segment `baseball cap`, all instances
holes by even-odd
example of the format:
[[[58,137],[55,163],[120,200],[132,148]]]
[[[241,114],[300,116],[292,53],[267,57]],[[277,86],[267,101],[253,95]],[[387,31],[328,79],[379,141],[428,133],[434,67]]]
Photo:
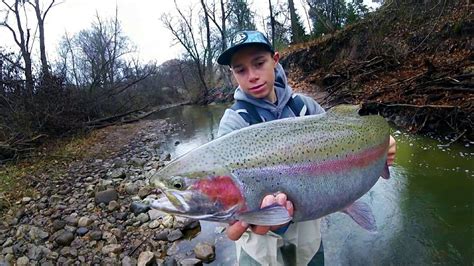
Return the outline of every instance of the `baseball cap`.
[[[261,32],[257,31],[238,31],[231,39],[230,44],[228,49],[227,49],[218,57],[217,62],[222,65],[230,65],[232,56],[241,48],[247,46],[256,44],[261,45],[267,49],[274,54],[274,49],[266,37]]]

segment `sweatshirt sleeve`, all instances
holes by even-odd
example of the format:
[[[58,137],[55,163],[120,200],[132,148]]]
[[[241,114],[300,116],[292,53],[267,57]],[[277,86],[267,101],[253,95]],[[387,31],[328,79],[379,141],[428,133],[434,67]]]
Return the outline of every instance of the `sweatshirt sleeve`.
[[[220,121],[218,130],[217,137],[220,137],[229,133],[235,130],[236,130],[249,126],[249,125],[238,113],[231,109],[226,109],[226,110],[223,116]]]
[[[310,115],[325,113],[325,110],[312,98],[311,97],[300,94],[297,95],[300,95],[308,109]]]

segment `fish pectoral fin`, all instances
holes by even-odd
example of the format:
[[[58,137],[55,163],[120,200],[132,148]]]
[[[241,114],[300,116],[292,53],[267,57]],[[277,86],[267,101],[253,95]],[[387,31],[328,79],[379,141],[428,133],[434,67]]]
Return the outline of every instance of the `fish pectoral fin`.
[[[388,179],[390,178],[390,174],[389,169],[387,163],[385,163],[385,165],[381,175],[384,179]]]
[[[356,201],[343,210],[340,212],[342,212],[348,215],[359,225],[363,228],[369,231],[374,232],[377,230],[376,222],[373,214],[371,209],[369,205],[365,203],[360,201]]]
[[[289,214],[286,208],[280,205],[275,204],[258,210],[242,213],[238,215],[238,220],[244,221],[249,224],[256,225],[269,226],[286,224],[292,220],[292,218]]]

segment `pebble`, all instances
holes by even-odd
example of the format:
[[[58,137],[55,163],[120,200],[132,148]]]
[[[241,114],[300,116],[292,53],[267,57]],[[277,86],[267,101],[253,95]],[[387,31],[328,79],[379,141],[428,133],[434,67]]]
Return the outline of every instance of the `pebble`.
[[[151,265],[153,262],[153,260],[155,257],[154,253],[150,251],[143,251],[145,252],[141,252],[138,258],[138,266],[140,266]]]
[[[102,249],[102,253],[105,255],[112,253],[118,253],[122,251],[122,246],[119,244],[108,244],[110,245],[105,245]]]
[[[86,235],[89,231],[89,229],[85,227],[79,227],[76,231],[76,232],[78,236],[82,236]]]
[[[149,217],[147,213],[141,213],[135,218],[142,223],[145,223],[149,221]]]
[[[137,261],[133,258],[128,256],[126,256],[122,259],[121,264],[122,262],[122,266],[133,266],[137,265]]]
[[[73,233],[67,231],[63,231],[55,240],[55,242],[59,244],[59,245],[66,246],[70,244],[74,239],[74,237]]]
[[[212,262],[215,258],[215,248],[214,246],[207,243],[201,243],[203,242],[199,243],[195,246],[194,251],[196,257],[206,263]]]
[[[96,240],[97,240],[97,241],[102,239],[102,232],[100,231],[96,231],[98,230],[90,232],[90,234],[89,234],[91,238],[91,239]]]
[[[108,210],[110,211],[114,211],[118,209],[119,209],[120,206],[118,202],[114,200],[113,200],[109,202],[108,206]]]
[[[95,195],[95,202],[98,204],[103,203],[107,204],[111,201],[114,200],[118,200],[118,194],[116,190],[114,189],[108,189],[108,190],[97,192]]]
[[[183,238],[183,234],[180,229],[176,229],[172,231],[171,231],[168,235],[167,237],[168,241],[172,242],[177,240],[181,238],[182,236]]]
[[[137,216],[142,213],[144,213],[150,210],[150,206],[146,204],[144,204],[140,202],[132,202],[130,206],[130,210]]]
[[[151,221],[162,218],[167,214],[163,212],[155,209],[150,209],[148,212],[148,214],[150,218],[150,220],[153,220]]]
[[[161,221],[159,220],[154,220],[148,224],[148,226],[150,229],[154,229],[159,227],[161,225]]]
[[[92,222],[92,221],[89,217],[85,216],[80,218],[79,219],[77,225],[80,227],[85,227],[89,226]]]
[[[19,266],[27,266],[29,264],[29,260],[28,257],[24,256],[20,257],[19,257],[16,262],[16,265]]]

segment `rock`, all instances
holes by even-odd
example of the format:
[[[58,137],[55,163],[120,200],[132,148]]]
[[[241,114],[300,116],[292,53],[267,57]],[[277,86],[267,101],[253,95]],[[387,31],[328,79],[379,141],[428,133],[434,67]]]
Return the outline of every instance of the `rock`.
[[[34,261],[38,261],[42,259],[44,255],[43,250],[41,247],[38,247],[32,244],[28,244],[27,247],[28,245],[27,257],[32,260]]]
[[[96,240],[97,240],[97,241],[102,239],[102,232],[100,231],[91,231],[89,235],[91,239]]]
[[[108,210],[110,211],[114,211],[118,209],[119,209],[120,206],[118,202],[114,200],[113,200],[109,202],[108,206]]]
[[[167,214],[163,212],[155,209],[150,209],[148,212],[148,214],[150,218],[151,221],[152,219],[152,221],[157,219],[162,218]]]
[[[32,199],[31,197],[23,197],[21,201],[24,205],[25,204],[29,203]]]
[[[90,211],[94,209],[95,208],[95,204],[93,203],[88,203],[86,207],[86,209]]]
[[[66,246],[70,244],[74,239],[74,237],[73,233],[67,231],[63,231],[55,240],[55,242],[62,246]]]
[[[154,229],[159,227],[161,225],[161,221],[159,220],[154,220],[148,224],[148,226],[150,229]]]
[[[145,252],[141,252],[138,258],[138,266],[152,265],[153,261],[153,260],[155,257],[154,253],[150,251],[143,251]]]
[[[28,234],[31,240],[44,240],[48,238],[50,234],[42,230],[37,227],[32,226],[29,231]]]
[[[77,226],[81,227],[85,227],[89,226],[92,222],[92,221],[89,217],[85,216],[83,217],[81,217],[78,221]]]
[[[6,247],[10,246],[14,243],[12,237],[7,238],[6,240],[2,245],[2,247]]]
[[[73,213],[75,214],[72,214],[68,216],[64,219],[67,225],[70,225],[76,227],[78,225],[79,217],[78,219],[77,214]]]
[[[167,240],[167,237],[169,233],[169,229],[165,229],[161,231],[155,234],[156,235],[152,238],[155,240],[160,241]]]
[[[167,266],[173,266],[177,265],[176,259],[174,257],[170,256],[166,257],[162,264],[162,265]]]
[[[199,243],[195,246],[194,251],[196,257],[206,263],[212,262],[215,258],[215,248],[214,246],[207,243],[201,243],[203,242]]]
[[[147,213],[140,213],[136,218],[136,220],[140,221],[141,223],[145,223],[149,221],[149,217]]]
[[[137,261],[135,259],[128,256],[125,256],[122,260],[122,266],[133,266],[137,265]]]
[[[89,230],[88,228],[84,227],[79,227],[76,231],[76,232],[78,236],[83,236],[87,234]]]
[[[188,258],[184,259],[180,261],[179,260],[179,265],[183,266],[187,266],[202,265],[202,261],[196,258]]]
[[[3,248],[1,252],[1,254],[5,255],[8,254],[13,254],[14,252],[13,247],[10,246],[10,247]]]
[[[172,242],[177,240],[181,238],[182,236],[183,238],[183,234],[180,229],[176,229],[172,231],[171,231],[168,235],[167,237],[168,241]]]
[[[108,173],[108,177],[112,179],[122,179],[126,178],[126,174],[124,169],[122,168],[117,168],[119,169],[115,169]]]
[[[122,251],[122,246],[119,244],[108,244],[110,245],[105,245],[102,249],[102,253],[105,255],[112,253],[118,253]]]
[[[153,190],[149,187],[144,187],[140,188],[138,192],[138,196],[143,199],[144,198],[149,195],[152,191]]]
[[[52,224],[53,233],[54,232],[55,232],[61,229],[63,229],[66,224],[67,223],[63,220],[54,220]]]
[[[123,235],[122,231],[118,228],[112,228],[111,231],[112,234],[119,239],[121,239]]]
[[[130,195],[134,195],[138,193],[139,189],[138,185],[134,183],[129,183],[125,185],[125,191]]]
[[[102,236],[102,239],[107,240],[105,241],[109,244],[117,244],[118,242],[115,236],[116,235],[114,235],[110,232],[104,232]]]
[[[143,167],[145,165],[146,161],[146,160],[139,158],[132,158],[131,161],[130,161],[133,166],[138,167]]]
[[[151,209],[150,208],[149,205],[144,204],[140,202],[132,202],[130,206],[131,211],[137,216],[142,213],[144,213]]]
[[[118,198],[118,194],[116,190],[114,189],[108,189],[108,190],[97,192],[95,195],[95,202],[98,204],[103,203],[108,204],[110,201],[119,199]]]
[[[28,257],[24,256],[23,256],[19,258],[18,258],[16,262],[16,265],[19,266],[27,266],[29,264],[29,260]]]
[[[174,218],[172,215],[166,215],[163,219],[162,223],[164,227],[169,228],[171,228],[173,226]]]
[[[127,219],[128,213],[124,212],[120,212],[118,213],[114,213],[114,217],[118,220],[122,221]]]

